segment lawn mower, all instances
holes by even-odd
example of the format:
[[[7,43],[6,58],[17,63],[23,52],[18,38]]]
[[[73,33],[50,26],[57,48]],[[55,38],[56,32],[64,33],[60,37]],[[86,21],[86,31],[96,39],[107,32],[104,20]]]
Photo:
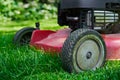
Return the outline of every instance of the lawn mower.
[[[39,27],[40,25],[37,21],[36,26],[36,28],[27,27],[20,30],[15,34],[14,39],[14,43],[17,44],[22,45],[29,44],[35,47],[35,48],[43,50],[47,52],[55,53],[59,53],[63,65],[63,69],[70,73],[74,72],[77,73],[86,71],[91,70],[95,70],[103,66],[106,60],[106,59],[111,60],[119,60],[120,58],[120,33],[119,35],[120,29],[120,0],[60,0],[60,2],[58,5],[58,23],[61,27],[65,25],[69,27],[68,28],[56,31],[46,30],[40,30]]]

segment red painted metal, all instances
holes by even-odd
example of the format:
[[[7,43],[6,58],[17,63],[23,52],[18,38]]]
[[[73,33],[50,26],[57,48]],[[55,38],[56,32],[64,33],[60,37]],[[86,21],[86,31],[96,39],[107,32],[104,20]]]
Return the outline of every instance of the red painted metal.
[[[105,34],[107,35],[102,35],[103,38],[106,44],[107,50],[107,59],[112,60],[120,60],[120,34]]]
[[[71,30],[69,29],[62,29],[64,30],[60,30],[56,32],[48,30],[36,30],[33,32],[30,44],[34,46],[38,49],[42,49],[47,52],[58,53],[62,52],[61,51],[61,47],[62,48],[64,42],[69,34],[70,34]]]
[[[64,30],[60,30],[55,32],[56,31],[46,30],[36,30],[33,32],[30,44],[31,45],[37,48],[38,49],[42,49],[47,52],[56,53],[60,53],[65,40],[66,40],[66,39],[70,33],[71,31],[71,29],[62,29]],[[120,60],[120,34],[106,34],[102,35],[102,36],[106,44],[107,50],[107,59],[112,60]]]

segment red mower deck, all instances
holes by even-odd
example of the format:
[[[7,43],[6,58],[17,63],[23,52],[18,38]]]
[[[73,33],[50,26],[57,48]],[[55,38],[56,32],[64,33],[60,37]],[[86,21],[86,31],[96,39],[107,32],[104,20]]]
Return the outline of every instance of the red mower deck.
[[[71,29],[62,29],[64,30],[59,30],[55,32],[56,31],[46,30],[36,30],[33,32],[31,40],[30,45],[35,46],[35,48],[40,49],[42,49],[47,52],[58,53],[60,53],[65,40],[66,40],[66,39],[70,33],[71,31]],[[120,60],[120,34],[102,34],[102,36],[106,44],[107,50],[107,55],[106,55],[108,60]]]

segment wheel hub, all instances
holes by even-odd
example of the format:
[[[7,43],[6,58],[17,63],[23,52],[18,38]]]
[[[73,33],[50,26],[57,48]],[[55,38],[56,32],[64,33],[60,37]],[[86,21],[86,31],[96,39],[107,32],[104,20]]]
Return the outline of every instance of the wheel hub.
[[[100,50],[100,49],[97,43],[93,40],[87,40],[83,42],[78,48],[76,56],[76,62],[80,69],[85,70],[86,71],[87,70],[91,70],[89,69],[95,68],[99,60]]]
[[[88,52],[86,56],[86,59],[90,59],[92,56],[92,52]]]

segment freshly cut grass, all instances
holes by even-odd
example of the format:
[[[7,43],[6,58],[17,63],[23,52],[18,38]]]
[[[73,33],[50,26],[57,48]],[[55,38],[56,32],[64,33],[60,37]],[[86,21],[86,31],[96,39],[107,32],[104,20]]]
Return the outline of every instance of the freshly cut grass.
[[[0,23],[2,25],[0,28],[0,80],[119,80],[120,72],[120,61],[106,61],[106,62],[105,66],[95,71],[89,71],[77,74],[74,73],[70,74],[66,72],[62,69],[62,64],[59,55],[55,55],[55,56],[48,54],[42,51],[39,51],[35,49],[28,46],[24,46],[20,47],[14,45],[12,42],[13,37],[17,29],[27,26],[34,25],[34,22],[32,21],[25,21],[21,22],[9,22],[5,23],[1,22]],[[41,20],[41,29],[46,29],[48,28],[52,30],[57,30],[61,28],[56,24],[56,20],[50,20],[44,21],[46,20]],[[13,27],[17,27],[15,31],[13,28]],[[1,30],[1,28],[5,28],[5,30]],[[8,29],[12,28],[11,29],[11,30]]]

